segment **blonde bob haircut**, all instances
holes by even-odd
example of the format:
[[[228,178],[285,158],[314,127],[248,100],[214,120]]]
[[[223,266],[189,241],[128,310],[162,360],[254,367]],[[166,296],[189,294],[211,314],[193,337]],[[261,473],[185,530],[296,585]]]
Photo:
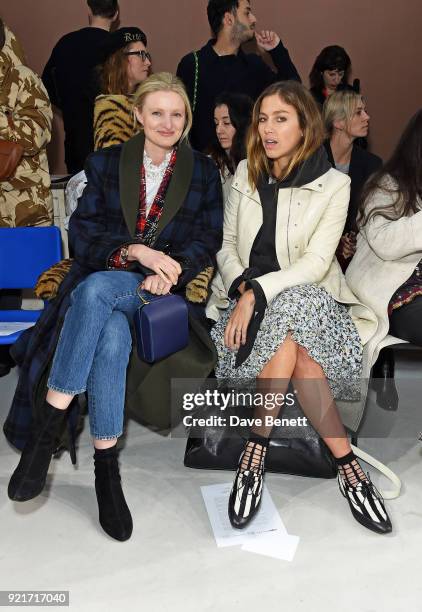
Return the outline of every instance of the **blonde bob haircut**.
[[[303,85],[295,81],[282,81],[270,85],[259,97],[254,106],[251,125],[249,129],[247,141],[248,176],[249,183],[252,188],[256,188],[260,177],[271,174],[272,162],[267,156],[258,130],[260,110],[263,101],[266,97],[277,95],[287,104],[293,106],[297,112],[300,128],[303,133],[303,138],[292,158],[283,176],[277,178],[282,179],[287,177],[295,167],[307,159],[322,145],[324,138],[323,122],[319,108],[312,95]]]
[[[340,121],[345,121],[346,127],[350,122],[359,104],[363,100],[362,95],[352,90],[343,90],[334,93],[324,102],[323,111],[323,119],[326,132],[329,138],[333,135],[335,127],[333,122]]]
[[[187,138],[192,125],[192,112],[188,96],[183,82],[176,76],[168,72],[159,72],[151,75],[144,81],[139,86],[135,93],[134,103],[134,107],[141,111],[148,95],[152,93],[169,91],[179,94],[183,101],[185,106],[185,111],[186,117],[184,130],[180,140],[182,141]]]

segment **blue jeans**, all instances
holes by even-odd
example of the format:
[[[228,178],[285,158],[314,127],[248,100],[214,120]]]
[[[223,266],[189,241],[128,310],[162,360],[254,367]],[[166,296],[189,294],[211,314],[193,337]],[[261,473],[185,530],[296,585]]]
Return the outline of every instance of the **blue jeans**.
[[[110,439],[122,435],[126,381],[126,371],[132,346],[129,322],[141,302],[136,290],[144,278],[144,274],[122,271],[105,271],[91,274],[74,289],[71,295],[71,303],[65,317],[47,385],[49,389],[72,395],[88,392],[88,405],[91,435],[97,439]]]

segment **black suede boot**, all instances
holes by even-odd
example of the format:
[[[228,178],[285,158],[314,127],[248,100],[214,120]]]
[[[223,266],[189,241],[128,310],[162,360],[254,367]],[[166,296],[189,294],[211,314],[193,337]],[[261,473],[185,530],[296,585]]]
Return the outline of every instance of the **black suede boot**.
[[[39,495],[44,488],[52,454],[56,447],[59,434],[66,416],[67,410],[58,409],[45,402],[40,415],[34,423],[28,440],[23,450],[19,463],[10,480],[8,488],[8,497],[15,501],[27,501]]]
[[[94,457],[95,473],[95,486],[99,510],[99,521],[105,532],[113,538],[120,541],[128,540],[131,536],[133,528],[132,518],[124,496],[121,484],[118,461],[118,452],[116,446],[106,449],[95,449]]]

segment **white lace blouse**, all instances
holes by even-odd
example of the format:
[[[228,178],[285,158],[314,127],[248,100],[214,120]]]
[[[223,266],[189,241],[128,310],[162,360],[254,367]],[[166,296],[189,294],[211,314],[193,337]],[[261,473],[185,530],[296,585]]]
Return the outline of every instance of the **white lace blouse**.
[[[160,165],[154,165],[151,159],[144,149],[144,156],[143,160],[145,171],[146,193],[146,215],[147,217],[163,178],[171,156],[173,151],[168,152]]]

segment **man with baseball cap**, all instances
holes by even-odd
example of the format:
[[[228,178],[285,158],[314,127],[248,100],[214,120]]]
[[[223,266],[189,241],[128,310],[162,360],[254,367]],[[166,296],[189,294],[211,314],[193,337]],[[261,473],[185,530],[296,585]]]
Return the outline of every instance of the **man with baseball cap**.
[[[93,113],[94,103],[98,90],[94,69],[102,60],[103,48],[109,37],[111,28],[118,18],[119,12],[118,0],[87,0],[89,11],[89,26],[67,34],[58,41],[43,71],[42,79],[50,97],[51,102],[62,111],[65,133],[65,160],[68,171],[73,174],[81,170],[88,154],[93,151]]]

